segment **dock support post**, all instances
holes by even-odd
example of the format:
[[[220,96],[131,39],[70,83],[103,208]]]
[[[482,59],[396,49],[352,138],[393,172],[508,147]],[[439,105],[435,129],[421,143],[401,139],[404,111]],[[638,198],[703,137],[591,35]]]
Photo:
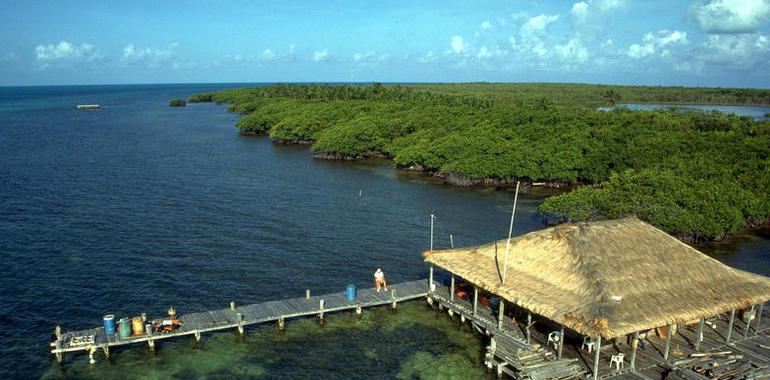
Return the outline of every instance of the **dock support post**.
[[[455,276],[453,275],[451,276],[450,291],[450,301],[453,302],[454,302],[455,298]]]
[[[306,300],[309,300],[311,298],[311,294],[310,289],[306,289],[306,293],[305,294]]]
[[[705,318],[700,318],[698,328],[696,341],[694,347],[695,351],[699,351],[700,349],[700,345],[703,340],[703,330],[705,322]]]
[[[633,334],[632,343],[632,351],[630,359],[630,367],[633,371],[634,370],[636,369],[635,365],[639,343],[639,333],[638,331]]]
[[[594,359],[592,375],[593,376],[593,380],[598,380],[599,368],[600,356],[602,340],[601,336],[598,336],[595,341],[596,345],[594,353]]]
[[[278,320],[278,325],[279,331],[284,331],[285,329],[285,319],[284,317],[280,317]]]
[[[234,301],[231,301],[230,304],[230,309],[233,311],[237,310],[236,309],[236,305]]]
[[[391,306],[393,310],[396,310],[397,308],[397,290],[395,289],[394,288],[391,292],[391,299],[392,303]]]
[[[764,302],[763,302],[761,303],[760,303],[756,319],[756,321],[754,333],[756,335],[759,331],[761,326],[760,325],[764,307]]]
[[[531,343],[531,338],[530,327],[532,324],[532,316],[531,312],[528,311],[527,317],[526,336],[527,345]]]
[[[735,309],[732,309],[730,313],[730,317],[727,332],[726,338],[725,340],[728,345],[730,342],[731,337],[734,323],[735,315]]]
[[[238,332],[242,337],[244,334],[243,315],[242,313],[238,312],[236,315],[238,323],[238,328],[237,326]]]
[[[95,362],[94,355],[97,349],[93,346],[92,346],[88,348],[89,364],[95,364]]]
[[[148,343],[149,350],[153,353],[157,352],[156,351],[156,349],[155,340],[151,339],[147,341]],[[108,355],[108,351],[105,351],[105,355]]]
[[[356,314],[358,319],[361,319],[362,315],[362,308],[360,304],[356,306]]]
[[[324,322],[324,303],[325,303],[324,299],[320,299],[319,304],[319,313],[317,318],[319,326],[323,326]]]
[[[434,269],[432,265],[429,268],[429,293],[431,293],[435,290],[434,281]]]
[[[196,330],[194,333],[194,337],[197,344],[198,342],[198,345],[201,341],[201,335],[200,331]]]
[[[109,361],[110,357],[110,355],[109,346],[105,346],[107,345],[103,346],[102,345],[102,349],[104,354],[105,360]],[[153,353],[154,351],[154,345],[153,347]]]
[[[560,332],[559,335],[559,342],[557,355],[557,359],[561,359],[563,350],[564,338],[565,331],[564,326],[561,326]]]
[[[474,286],[474,290],[473,309],[473,317],[475,318],[477,313],[478,301],[478,287],[476,286]]]
[[[504,299],[500,298],[499,308],[498,319],[498,329],[502,331],[503,326],[504,308]]]
[[[744,337],[749,337],[750,330],[752,319],[755,317],[756,305],[752,305],[748,315],[747,318],[746,325],[744,331]]]
[[[498,362],[496,369],[497,378],[501,379],[503,376],[503,364],[502,362]]]
[[[670,351],[671,342],[674,334],[673,331],[676,325],[677,324],[669,324],[667,327],[667,336],[665,344],[663,356],[664,360],[668,360]]]
[[[55,357],[59,365],[63,365],[64,363],[64,353],[60,351],[58,351],[55,353]],[[57,340],[55,344],[56,344],[56,349],[59,350],[62,348],[61,345],[61,341],[59,340]]]
[[[61,326],[56,324],[54,333],[57,341],[61,339]]]

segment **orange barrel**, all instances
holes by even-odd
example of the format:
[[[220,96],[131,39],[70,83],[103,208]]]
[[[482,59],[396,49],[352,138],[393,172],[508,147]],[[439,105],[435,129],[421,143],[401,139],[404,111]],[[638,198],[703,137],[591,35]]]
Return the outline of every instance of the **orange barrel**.
[[[144,335],[144,322],[142,318],[143,317],[134,317],[132,320],[132,325],[133,335],[137,336]]]

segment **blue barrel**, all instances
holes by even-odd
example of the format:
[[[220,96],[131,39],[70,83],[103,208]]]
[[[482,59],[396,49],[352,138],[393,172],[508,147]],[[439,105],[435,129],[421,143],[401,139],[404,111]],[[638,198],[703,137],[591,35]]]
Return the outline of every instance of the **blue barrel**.
[[[125,318],[123,319],[122,319],[118,322],[119,326],[119,334],[120,338],[129,338],[131,335],[131,320]]]
[[[104,333],[108,336],[114,335],[115,333],[115,319],[114,321],[115,316],[113,315],[106,315],[103,317],[104,329]]]
[[[356,299],[356,286],[353,284],[348,284],[346,290],[346,296],[348,301],[353,303]]]

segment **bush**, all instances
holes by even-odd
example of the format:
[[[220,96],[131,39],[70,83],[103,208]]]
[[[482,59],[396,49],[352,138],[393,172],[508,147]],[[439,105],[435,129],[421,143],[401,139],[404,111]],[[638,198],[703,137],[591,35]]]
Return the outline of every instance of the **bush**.
[[[190,103],[209,102],[213,101],[212,100],[212,94],[204,93],[197,93],[190,96],[187,101]]]
[[[186,102],[184,99],[174,98],[176,99],[171,99],[169,102],[169,106],[174,107],[182,107],[186,106]]]

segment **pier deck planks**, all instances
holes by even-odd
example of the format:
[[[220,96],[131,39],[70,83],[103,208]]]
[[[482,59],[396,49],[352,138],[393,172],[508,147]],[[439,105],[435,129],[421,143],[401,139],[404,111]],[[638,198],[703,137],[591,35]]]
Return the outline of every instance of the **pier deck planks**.
[[[105,335],[103,327],[63,332],[61,338],[61,345],[58,349],[55,343],[51,343],[51,354],[61,354],[120,346],[181,336],[210,331],[233,329],[239,326],[236,313],[242,313],[244,326],[276,321],[282,318],[287,319],[320,314],[320,299],[324,300],[324,313],[329,313],[347,310],[354,310],[358,307],[365,308],[391,304],[393,300],[391,291],[378,293],[374,288],[358,290],[356,301],[348,302],[345,292],[314,296],[308,300],[304,297],[238,306],[233,311],[229,308],[191,313],[178,316],[182,324],[176,331],[163,334],[158,333],[135,336],[123,339]],[[396,302],[400,302],[425,297],[428,292],[428,281],[424,279],[392,285],[388,290],[396,292]],[[94,343],[87,345],[75,345],[72,338],[94,336]]]

